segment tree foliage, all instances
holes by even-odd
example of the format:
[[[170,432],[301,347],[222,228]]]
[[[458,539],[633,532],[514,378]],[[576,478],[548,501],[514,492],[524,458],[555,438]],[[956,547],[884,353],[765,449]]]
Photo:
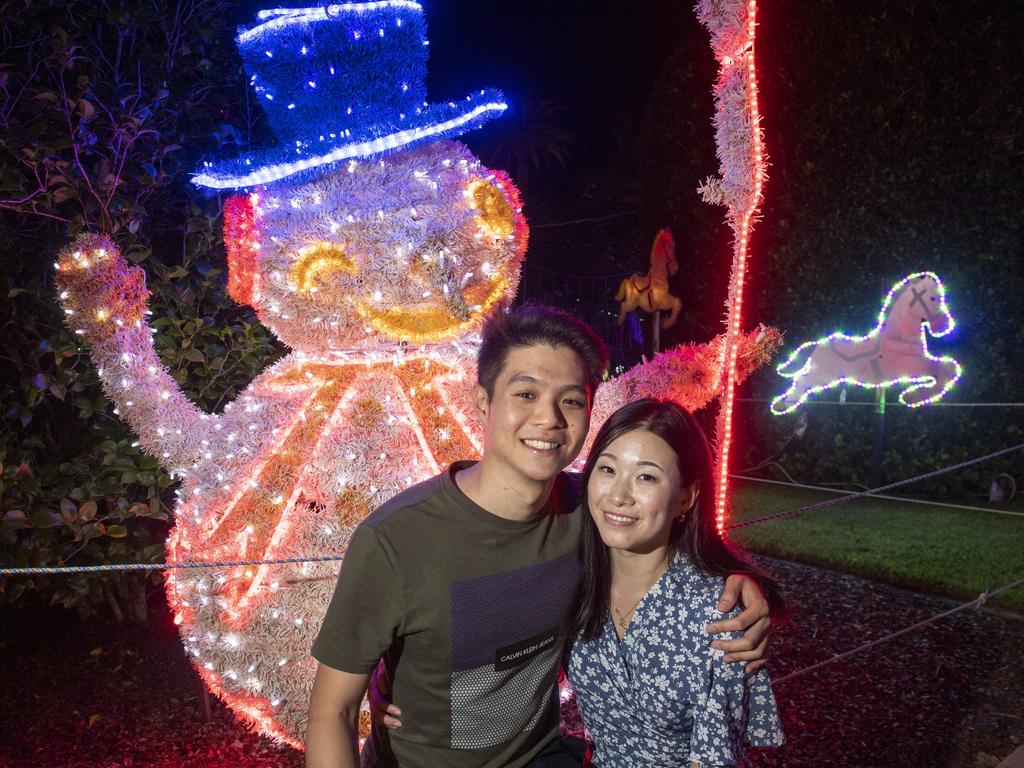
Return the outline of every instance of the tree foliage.
[[[763,222],[755,232],[749,316],[784,328],[789,348],[839,329],[855,334],[869,331],[887,288],[910,272],[932,269],[943,279],[958,326],[951,336],[929,341],[933,354],[951,354],[964,365],[964,377],[945,403],[999,403],[1024,401],[1024,379],[1018,359],[1024,346],[1022,227],[1024,220],[1024,104],[1015,30],[1024,29],[1024,9],[1010,2],[986,5],[915,2],[867,5],[828,0],[808,14],[786,3],[766,7],[761,29],[762,92],[771,165]],[[917,475],[1024,441],[1024,408],[934,407],[912,410],[890,404],[885,415],[884,477],[890,481]],[[779,462],[800,481],[869,484],[876,417],[870,406],[808,405],[806,433],[783,450]],[[773,456],[794,430],[798,416],[771,417],[763,403],[743,406],[746,467]],[[997,472],[1011,472],[1022,482],[1020,453],[966,471],[953,473],[907,489],[919,493],[983,495]],[[747,394],[762,399],[779,393],[786,382],[766,370]],[[851,388],[850,401],[872,402],[873,394]],[[836,392],[819,398],[836,401]]]
[[[232,305],[224,290],[218,199],[206,200],[189,188],[187,173],[203,156],[230,152],[241,139],[239,125],[259,135],[263,125],[246,112],[244,74],[226,23],[230,9],[217,0],[168,0],[120,4],[66,0],[43,4],[27,1],[2,3],[0,71],[0,257],[3,267],[3,377],[0,384],[5,419],[0,434],[0,562],[15,566],[161,561],[168,523],[172,480],[144,453],[104,396],[82,340],[64,327],[53,291],[52,262],[56,250],[81,230],[112,233],[128,258],[146,268],[157,350],[182,388],[204,407],[214,410],[241,389],[278,350],[250,312]],[[147,577],[133,574],[101,577],[45,577],[0,579],[0,599],[34,598],[91,612],[100,603],[118,616],[144,617]]]

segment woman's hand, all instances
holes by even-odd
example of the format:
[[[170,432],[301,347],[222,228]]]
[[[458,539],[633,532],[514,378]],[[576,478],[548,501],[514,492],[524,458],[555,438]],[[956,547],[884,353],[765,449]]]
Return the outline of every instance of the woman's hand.
[[[743,636],[732,640],[715,640],[711,643],[713,648],[725,651],[724,662],[747,661],[746,672],[753,673],[768,662],[768,647],[772,630],[769,604],[755,579],[739,574],[733,574],[727,578],[725,587],[717,607],[722,614],[731,610],[740,602],[745,610],[731,619],[714,622],[707,626],[707,632],[714,634],[729,632],[744,631]]]
[[[386,667],[382,660],[372,675],[368,686],[367,695],[372,721],[389,729],[396,729],[401,727],[402,723],[399,719],[402,710],[390,702],[390,678]]]

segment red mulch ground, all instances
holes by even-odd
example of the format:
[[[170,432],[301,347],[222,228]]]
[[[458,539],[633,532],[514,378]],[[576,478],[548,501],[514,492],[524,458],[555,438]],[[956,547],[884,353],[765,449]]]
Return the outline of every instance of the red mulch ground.
[[[209,768],[301,767],[301,754],[248,732],[214,699],[212,721],[201,722],[197,685],[165,608],[161,604],[149,626],[118,625],[100,620],[82,622],[64,610],[23,607],[0,614],[0,766],[55,768],[134,766]],[[967,611],[866,653],[778,686],[777,693],[789,742],[783,749],[757,752],[755,762],[763,768],[813,766],[872,768],[992,768],[1024,741],[1024,619],[985,611]],[[792,623],[776,638],[773,676],[778,677],[949,608],[950,603],[840,574],[774,561],[770,566],[785,586],[792,608]]]

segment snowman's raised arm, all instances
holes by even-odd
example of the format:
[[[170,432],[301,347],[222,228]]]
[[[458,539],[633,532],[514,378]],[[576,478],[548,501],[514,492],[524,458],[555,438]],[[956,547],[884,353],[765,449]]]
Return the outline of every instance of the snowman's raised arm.
[[[573,466],[576,470],[582,467],[598,429],[615,410],[631,401],[649,397],[672,400],[691,411],[699,410],[720,394],[724,380],[721,363],[724,335],[720,335],[708,343],[680,345],[657,355],[651,360],[645,360],[624,373],[603,383],[598,389],[591,415],[591,430],[580,456]],[[755,370],[768,362],[781,345],[782,335],[777,329],[759,325],[754,331],[741,335],[739,342],[737,370],[737,383],[742,382]]]
[[[149,295],[143,270],[137,266],[129,267],[110,237],[85,233],[60,252],[56,265],[60,304],[63,308],[68,326],[88,341],[92,359],[98,370],[104,390],[136,433],[144,450],[157,458],[165,469],[176,474],[186,472],[201,455],[216,418],[202,412],[190,402],[156,354],[145,318]]]

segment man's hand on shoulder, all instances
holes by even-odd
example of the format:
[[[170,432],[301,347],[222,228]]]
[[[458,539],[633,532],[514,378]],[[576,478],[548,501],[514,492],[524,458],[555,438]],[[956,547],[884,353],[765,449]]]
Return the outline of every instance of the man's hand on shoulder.
[[[746,662],[746,672],[751,673],[765,665],[769,657],[768,649],[772,628],[769,604],[756,579],[740,574],[732,574],[727,578],[725,588],[716,607],[723,613],[730,611],[739,603],[744,607],[743,611],[731,619],[713,622],[707,626],[707,632],[714,634],[743,631],[742,637],[730,640],[717,639],[712,642],[713,648],[725,651],[724,662]]]

